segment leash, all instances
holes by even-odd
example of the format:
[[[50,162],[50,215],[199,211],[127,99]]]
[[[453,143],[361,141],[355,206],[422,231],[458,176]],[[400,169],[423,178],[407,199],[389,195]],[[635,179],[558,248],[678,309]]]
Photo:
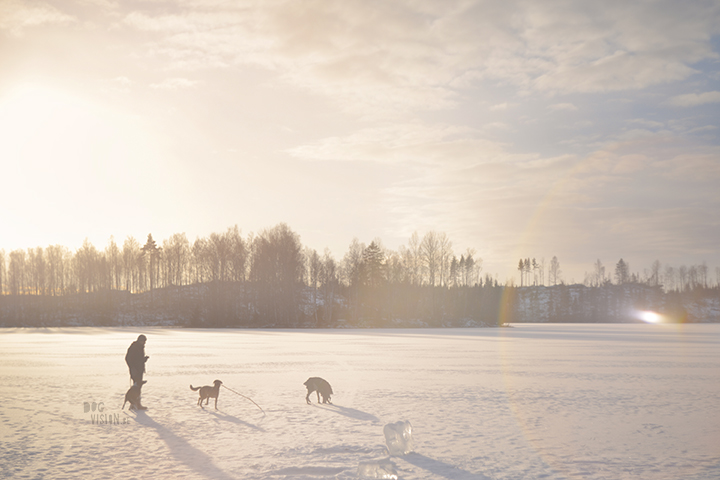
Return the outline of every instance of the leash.
[[[250,401],[254,404],[265,414],[264,410],[255,402],[250,398],[228,387],[226,387],[223,383],[222,385],[223,387],[240,396]]]

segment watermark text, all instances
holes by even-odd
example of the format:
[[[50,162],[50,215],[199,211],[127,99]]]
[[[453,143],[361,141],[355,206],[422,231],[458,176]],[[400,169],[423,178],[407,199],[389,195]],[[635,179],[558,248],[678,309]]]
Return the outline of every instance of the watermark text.
[[[90,413],[90,420],[93,425],[114,425],[129,424],[129,419],[125,416],[121,416],[120,413],[110,412],[106,412],[104,402],[83,402],[83,410],[85,414]]]

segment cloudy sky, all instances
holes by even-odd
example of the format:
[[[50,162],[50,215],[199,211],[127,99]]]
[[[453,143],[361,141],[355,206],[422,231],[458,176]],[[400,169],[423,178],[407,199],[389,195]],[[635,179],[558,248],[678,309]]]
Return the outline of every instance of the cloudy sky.
[[[458,256],[473,247],[484,261],[484,273],[497,274],[500,282],[515,274],[519,257],[559,258],[565,281],[580,280],[598,258],[611,268],[622,256],[636,273],[649,268],[653,260],[678,267],[707,261],[712,273],[720,263],[720,5],[717,1],[435,1],[133,0],[0,0],[0,250],[60,244],[76,250],[86,238],[103,249],[112,234],[120,245],[129,234],[142,241],[150,232],[158,241],[184,231],[191,241],[237,224],[245,235],[285,221],[307,246],[342,257],[354,237],[367,244],[377,237],[391,250],[407,244],[411,233],[446,232]]]

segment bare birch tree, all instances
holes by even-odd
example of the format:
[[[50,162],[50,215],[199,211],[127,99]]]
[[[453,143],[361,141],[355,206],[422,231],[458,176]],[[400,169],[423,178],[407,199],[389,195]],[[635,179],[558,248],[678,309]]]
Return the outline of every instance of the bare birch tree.
[[[549,280],[552,286],[557,285],[561,280],[561,272],[559,260],[556,256],[553,256],[550,263],[549,270]]]
[[[122,255],[123,272],[124,276],[126,290],[130,293],[136,293],[140,288],[140,267],[139,263],[142,251],[141,251],[139,243],[134,237],[128,236],[124,242],[123,246]]]
[[[105,250],[105,258],[108,264],[109,286],[111,289],[120,290],[122,284],[121,277],[122,267],[121,254],[113,236],[111,236],[108,245]]]
[[[166,273],[166,281],[168,285],[179,286],[187,284],[189,280],[190,258],[191,251],[189,241],[184,233],[176,234],[172,235],[169,239],[163,241],[164,260]]]
[[[5,290],[6,274],[5,251],[0,249],[0,296],[4,295]]]
[[[441,262],[441,242],[439,234],[431,230],[425,234],[420,245],[421,264],[424,272],[424,276],[427,284],[434,287],[440,278]]]
[[[11,251],[9,255],[8,276],[9,291],[11,295],[20,295],[26,293],[26,276],[25,272],[26,254],[23,249],[16,249],[18,250]]]

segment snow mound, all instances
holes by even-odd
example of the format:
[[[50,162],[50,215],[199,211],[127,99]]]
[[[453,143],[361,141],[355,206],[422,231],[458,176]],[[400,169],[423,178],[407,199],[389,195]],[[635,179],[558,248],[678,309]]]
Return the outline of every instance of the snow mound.
[[[401,421],[385,425],[384,429],[384,433],[388,450],[390,455],[404,455],[413,451],[412,426],[409,421]]]
[[[381,460],[360,462],[358,469],[358,477],[362,478],[398,480],[398,478],[395,466],[391,461],[387,459]]]

